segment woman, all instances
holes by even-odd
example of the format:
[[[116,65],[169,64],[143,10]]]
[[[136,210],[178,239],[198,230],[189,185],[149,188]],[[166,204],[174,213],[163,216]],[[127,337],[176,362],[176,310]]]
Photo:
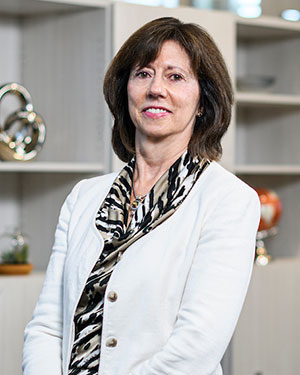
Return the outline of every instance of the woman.
[[[104,95],[114,117],[114,124],[112,141],[115,152],[127,164],[119,174],[111,174],[82,181],[77,184],[62,207],[51,257],[44,286],[32,320],[26,328],[23,365],[24,375],[88,374],[115,375],[181,375],[185,374],[222,375],[220,361],[233,333],[245,296],[253,265],[256,232],[260,215],[258,198],[253,190],[217,163],[221,153],[221,139],[230,122],[232,98],[230,79],[222,57],[215,44],[207,33],[196,25],[183,23],[173,18],[161,18],[146,24],[127,40],[112,62],[105,77]]]

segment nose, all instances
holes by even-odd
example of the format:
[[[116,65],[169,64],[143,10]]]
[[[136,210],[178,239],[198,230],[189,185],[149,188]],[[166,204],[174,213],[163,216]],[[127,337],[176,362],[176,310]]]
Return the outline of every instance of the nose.
[[[151,80],[149,85],[148,92],[149,97],[165,97],[167,94],[166,84],[164,81],[163,77],[162,77],[158,75],[154,75],[154,76]]]

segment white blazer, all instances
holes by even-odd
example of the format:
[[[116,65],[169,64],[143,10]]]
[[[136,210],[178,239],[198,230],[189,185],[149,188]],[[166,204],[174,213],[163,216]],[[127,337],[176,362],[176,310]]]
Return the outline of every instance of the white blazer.
[[[255,191],[214,161],[203,173],[183,203],[173,215],[155,229],[132,244],[125,252],[113,271],[106,290],[105,298],[99,375],[222,375],[220,361],[233,334],[246,294],[253,266],[256,233],[260,216],[260,204]],[[68,367],[74,334],[73,318],[76,307],[90,272],[103,248],[103,240],[95,226],[96,213],[114,181],[115,173],[78,182],[62,207],[56,232],[54,245],[41,295],[34,312],[33,318],[26,328],[23,358],[23,375],[67,375]],[[116,292],[118,297],[114,302],[107,294],[112,291]]]

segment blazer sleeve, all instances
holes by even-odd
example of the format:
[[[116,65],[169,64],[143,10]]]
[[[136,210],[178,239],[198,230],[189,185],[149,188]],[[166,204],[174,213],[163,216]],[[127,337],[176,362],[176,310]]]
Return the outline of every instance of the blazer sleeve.
[[[140,364],[131,371],[129,375],[177,375],[190,374],[209,375],[215,373],[233,334],[246,294],[252,271],[255,253],[255,244],[256,234],[260,217],[260,205],[258,197],[255,191],[246,185],[241,186],[217,197],[213,210],[206,218],[186,284],[178,316],[173,330],[165,346],[153,356]]]
[[[55,239],[47,270],[45,279],[40,297],[34,311],[32,319],[25,328],[25,332],[23,352],[23,375],[58,375],[62,374],[62,335],[63,313],[63,274],[65,257],[67,252],[68,244],[68,232],[69,222],[73,208],[76,202],[81,183],[85,180],[81,180],[73,189],[62,206],[55,234]]]

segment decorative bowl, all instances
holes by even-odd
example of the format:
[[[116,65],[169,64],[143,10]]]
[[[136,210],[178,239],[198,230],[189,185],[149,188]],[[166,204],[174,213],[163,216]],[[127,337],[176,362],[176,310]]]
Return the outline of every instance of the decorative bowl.
[[[276,81],[275,77],[271,76],[255,75],[246,75],[248,76],[238,77],[237,80],[237,89],[240,91],[261,91],[261,92],[273,90],[272,89]]]
[[[0,264],[0,274],[13,275],[25,275],[31,273],[33,269],[33,265],[30,263],[26,264]]]

